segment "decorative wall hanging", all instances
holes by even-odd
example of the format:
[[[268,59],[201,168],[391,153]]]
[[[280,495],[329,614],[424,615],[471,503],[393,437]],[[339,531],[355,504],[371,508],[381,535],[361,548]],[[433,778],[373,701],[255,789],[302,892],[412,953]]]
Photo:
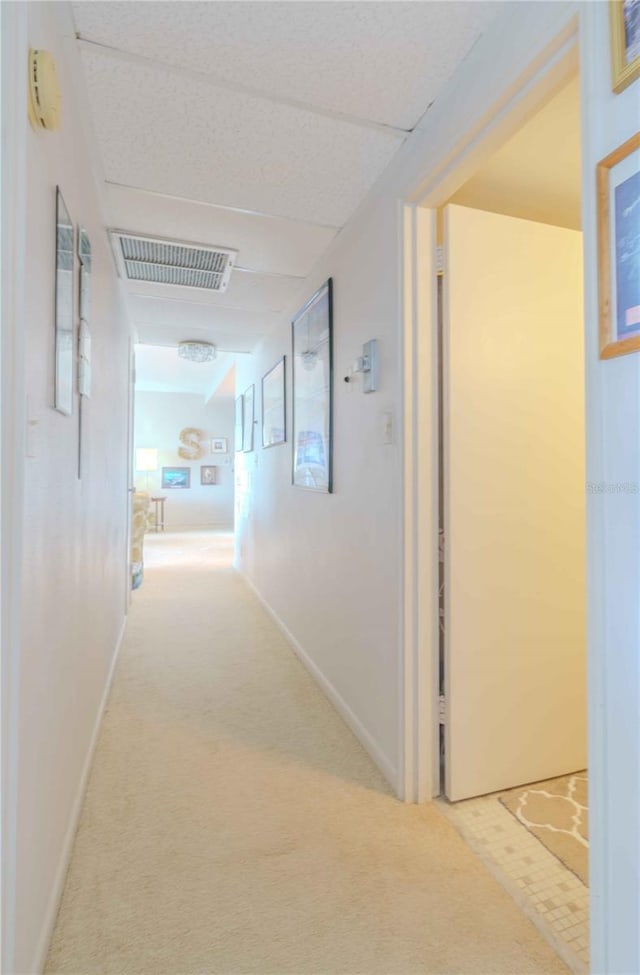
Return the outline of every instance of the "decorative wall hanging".
[[[210,486],[217,484],[217,467],[213,465],[204,465],[200,467],[201,475],[201,485]]]
[[[600,162],[597,167],[598,217],[599,332],[601,358],[606,359],[640,350],[640,134],[639,132]]]
[[[179,447],[177,452],[180,457],[186,460],[194,461],[200,459],[203,455],[204,451],[201,443],[203,436],[203,432],[196,428],[185,428],[180,432],[179,439],[183,446]]]
[[[286,442],[286,359],[284,355],[262,378],[262,447],[269,447]]]
[[[243,447],[244,431],[244,397],[241,395],[237,397],[235,407],[235,422],[234,447],[236,452],[242,451]]]
[[[55,365],[54,408],[65,415],[73,415],[74,374],[74,228],[59,187],[56,191],[56,264],[55,287]]]
[[[227,453],[228,449],[228,438],[213,438],[211,441],[211,453]]]
[[[640,0],[610,0],[610,23],[613,90],[619,93],[640,76]]]
[[[243,452],[251,452],[254,448],[254,394],[255,388],[252,384],[245,392],[243,396]]]
[[[189,467],[162,467],[162,476],[161,485],[163,489],[185,489],[190,488],[191,472]]]
[[[333,489],[332,441],[333,437],[333,372],[332,339],[333,320],[332,279],[329,279],[309,300],[294,318],[292,326],[293,382],[293,464],[292,481],[294,485],[318,492],[331,493]]]
[[[92,262],[90,240],[87,233],[83,228],[79,228],[78,235],[78,253],[80,266],[79,279],[79,304],[80,324],[78,344],[78,390],[81,396],[90,397],[91,389],[91,337],[89,324],[90,320],[90,289]]]

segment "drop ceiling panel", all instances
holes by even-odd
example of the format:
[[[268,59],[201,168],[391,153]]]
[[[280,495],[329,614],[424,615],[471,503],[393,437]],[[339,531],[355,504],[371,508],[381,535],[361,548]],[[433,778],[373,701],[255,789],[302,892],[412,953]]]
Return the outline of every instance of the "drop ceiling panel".
[[[403,141],[394,133],[356,126],[250,96],[218,89],[187,76],[132,62],[85,47],[82,53],[97,136],[107,180],[179,196],[333,226],[343,225],[389,162]]]
[[[123,2],[74,3],[75,26],[84,37],[137,54],[211,75],[228,83],[254,87],[281,98],[294,98],[317,107],[405,128],[413,127],[494,15],[499,4],[487,2],[305,2],[145,3]]]
[[[169,199],[145,192],[111,185],[107,187],[112,222],[116,228],[145,234],[234,248],[239,251],[238,264],[256,270],[302,277],[307,276],[338,231],[333,229],[295,221],[240,213],[184,200]]]
[[[133,321],[140,323],[151,323],[158,326],[181,326],[187,329],[195,328],[213,330],[220,328],[241,334],[256,335],[263,334],[276,325],[281,318],[280,314],[262,309],[256,309],[249,311],[223,307],[213,307],[209,304],[197,302],[186,302],[179,300],[158,300],[153,298],[132,296],[127,300]]]
[[[297,278],[280,277],[252,274],[234,270],[225,294],[221,294],[177,286],[170,287],[141,281],[128,281],[127,285],[129,294],[155,296],[159,299],[182,300],[187,302],[202,301],[210,308],[227,308],[247,311],[266,310],[277,312],[284,310],[295,297],[303,283]]]

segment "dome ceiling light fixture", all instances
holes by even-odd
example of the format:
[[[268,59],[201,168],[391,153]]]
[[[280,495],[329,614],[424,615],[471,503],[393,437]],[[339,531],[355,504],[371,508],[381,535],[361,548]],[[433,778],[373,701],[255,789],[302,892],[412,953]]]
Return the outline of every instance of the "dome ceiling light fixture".
[[[203,363],[215,360],[217,353],[216,347],[213,343],[201,341],[188,340],[182,341],[178,344],[178,356],[184,359],[195,362]]]

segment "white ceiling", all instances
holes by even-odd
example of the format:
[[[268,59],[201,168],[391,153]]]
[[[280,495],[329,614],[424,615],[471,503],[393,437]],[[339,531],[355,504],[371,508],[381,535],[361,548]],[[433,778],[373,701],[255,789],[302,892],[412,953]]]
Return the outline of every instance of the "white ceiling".
[[[541,109],[504,145],[483,166],[452,198],[450,202],[573,229],[581,229],[581,167],[579,79],[576,77]]]
[[[136,376],[136,391],[179,392],[201,395],[207,398],[226,388],[224,384],[227,376],[234,367],[234,357],[220,355],[214,360],[207,363],[196,363],[180,358],[175,347],[154,347],[144,344],[137,344],[135,348]]]
[[[493,2],[434,0],[430,2],[299,2],[236,0],[229,2],[191,2],[131,0],[112,2],[74,2],[73,9],[95,135],[105,174],[112,224],[116,229],[238,249],[238,262],[225,295],[128,282],[128,306],[141,343],[166,347],[188,338],[208,339],[223,349],[250,351],[298,297],[305,278],[398,151],[500,6]]]

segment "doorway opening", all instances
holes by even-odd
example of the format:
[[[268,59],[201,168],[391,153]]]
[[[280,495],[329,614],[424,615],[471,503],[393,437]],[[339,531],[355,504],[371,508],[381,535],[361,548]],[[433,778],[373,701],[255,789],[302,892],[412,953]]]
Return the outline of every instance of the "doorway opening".
[[[133,478],[131,573],[132,589],[143,585],[145,561],[164,534],[218,534],[226,540],[227,549],[232,550],[235,506],[234,441],[235,411],[235,358],[227,355],[207,361],[191,361],[178,356],[177,347],[139,344],[135,347],[135,388],[131,446]],[[175,542],[162,548],[170,555],[181,550]]]
[[[437,567],[438,638],[434,642],[439,730],[433,743],[434,789],[451,819],[576,972],[588,965],[588,810],[587,787],[585,432],[580,100],[579,79],[574,71],[462,184],[437,201],[435,269],[437,420],[433,441],[437,479],[437,523],[430,539]]]

